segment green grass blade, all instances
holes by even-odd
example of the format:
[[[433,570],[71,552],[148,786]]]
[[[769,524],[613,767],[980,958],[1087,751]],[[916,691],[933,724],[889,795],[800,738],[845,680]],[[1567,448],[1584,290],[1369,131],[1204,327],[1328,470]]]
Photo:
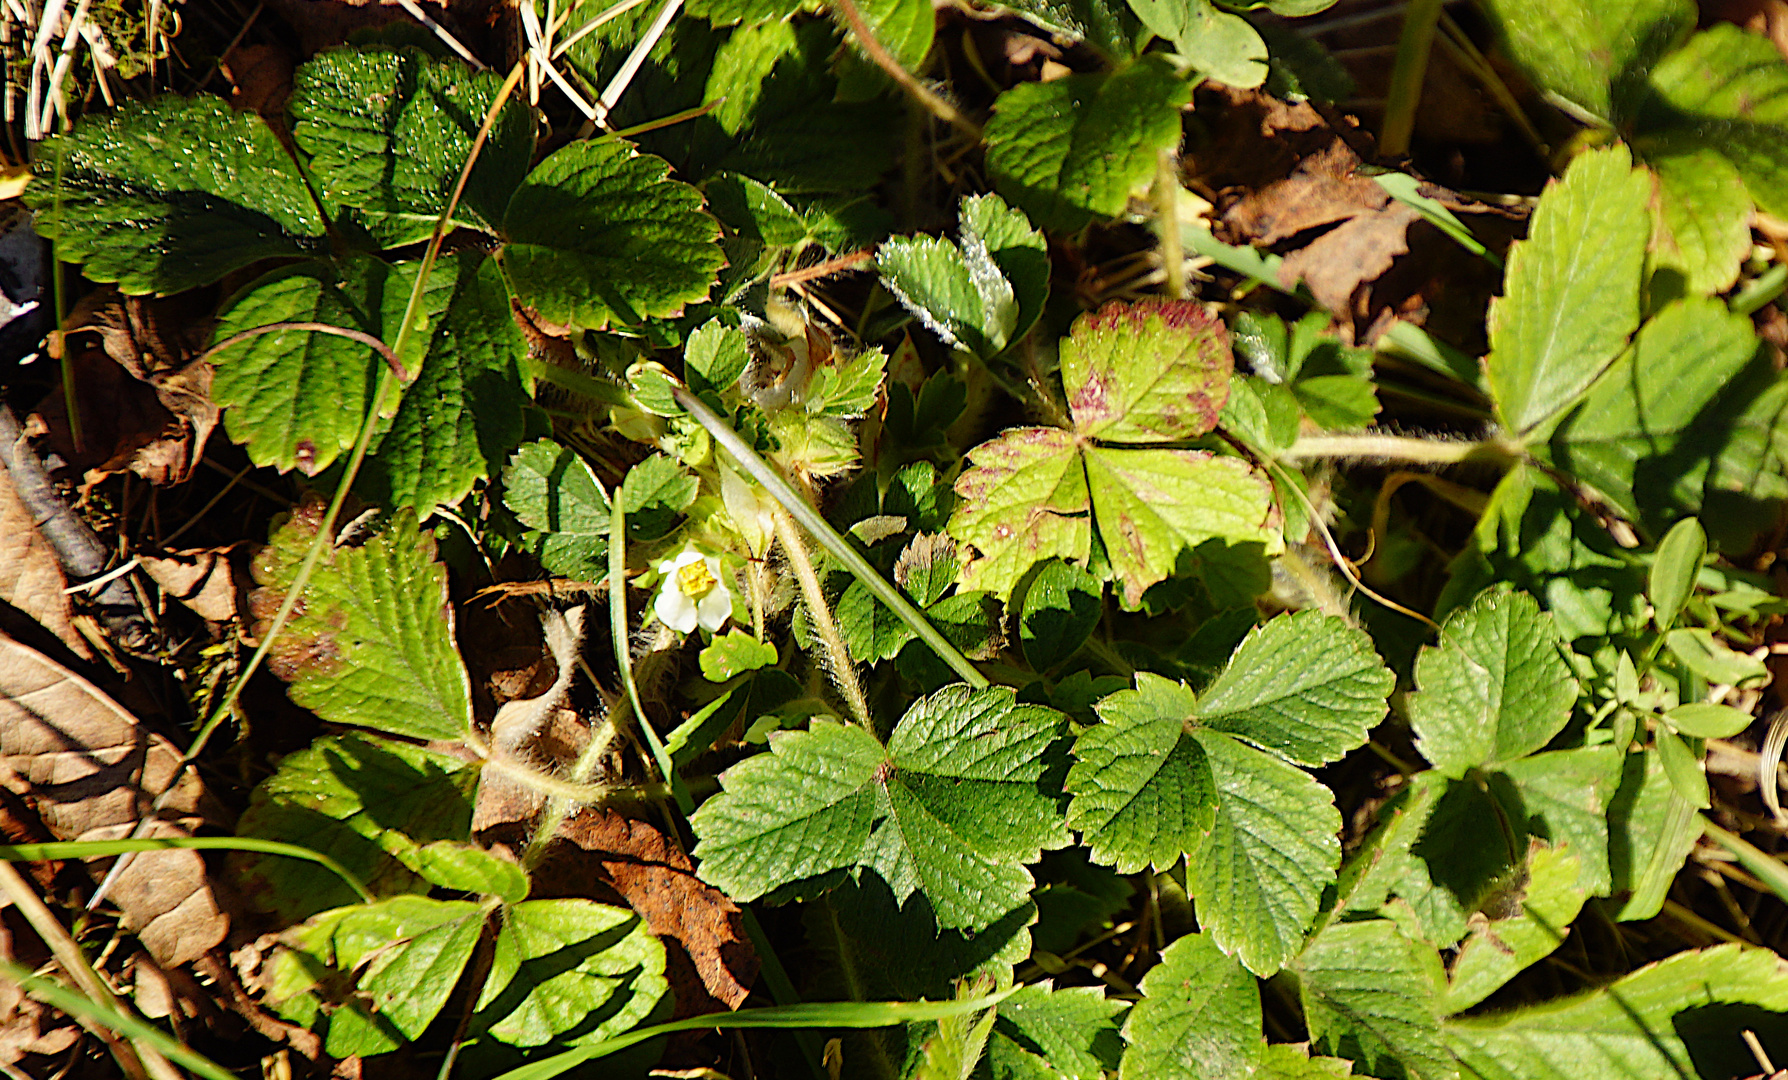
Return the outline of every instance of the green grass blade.
[[[338,876],[367,903],[377,899],[360,880],[332,857],[297,845],[274,841],[239,837],[199,837],[195,838],[150,838],[97,841],[70,841],[30,844],[0,845],[0,861],[33,862],[64,859],[79,859],[169,849],[205,850],[240,850],[300,859],[321,865]]]
[[[234,1075],[155,1026],[121,1011],[99,1003],[52,980],[34,975],[25,967],[0,959],[0,979],[16,984],[32,997],[71,1016],[84,1018],[129,1038],[152,1047],[169,1060],[177,1063],[206,1080],[238,1080]]]

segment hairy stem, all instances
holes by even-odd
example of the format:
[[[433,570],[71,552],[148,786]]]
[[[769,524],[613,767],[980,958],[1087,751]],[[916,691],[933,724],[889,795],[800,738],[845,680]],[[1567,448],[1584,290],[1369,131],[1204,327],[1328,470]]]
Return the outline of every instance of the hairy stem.
[[[915,100],[939,119],[966,135],[972,142],[979,143],[982,136],[981,128],[946,100],[925,86],[902,66],[877,40],[853,0],[834,0],[835,6],[850,27],[859,44],[871,60],[885,72]]]
[[[855,720],[867,729],[872,728],[867,704],[855,666],[827,602],[803,540],[785,509],[777,506],[772,513],[778,540],[801,587],[809,616],[826,649],[828,672]]]
[[[1521,459],[1517,447],[1496,439],[1476,441],[1452,441],[1369,433],[1356,435],[1309,436],[1301,438],[1278,456],[1280,460],[1290,462],[1333,459],[1362,459],[1432,465],[1460,464],[1470,462],[1512,466]]]

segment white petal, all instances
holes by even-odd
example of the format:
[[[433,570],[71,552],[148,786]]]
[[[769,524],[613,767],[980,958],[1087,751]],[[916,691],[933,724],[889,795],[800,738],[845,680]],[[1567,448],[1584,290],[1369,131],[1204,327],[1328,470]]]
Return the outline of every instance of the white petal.
[[[697,605],[681,592],[673,588],[664,588],[658,593],[654,601],[654,610],[658,618],[666,625],[680,633],[689,634],[698,624]],[[675,581],[673,576],[666,581]]]
[[[701,599],[696,607],[699,617],[700,625],[711,632],[717,632],[732,615],[732,601],[730,591],[722,585],[717,585],[708,594]]]

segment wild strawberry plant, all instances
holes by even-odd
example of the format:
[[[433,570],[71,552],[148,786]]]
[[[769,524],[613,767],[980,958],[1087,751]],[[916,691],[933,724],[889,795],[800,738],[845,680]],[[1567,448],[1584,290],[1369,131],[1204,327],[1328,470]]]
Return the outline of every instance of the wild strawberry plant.
[[[1481,363],[1408,326],[1373,351],[1338,334],[1264,256],[1181,220],[1185,113],[1202,81],[1301,88],[1322,68],[1285,36],[1324,1],[1020,4],[1033,24],[1085,49],[1080,71],[1002,88],[975,119],[905,75],[940,54],[929,2],[840,3],[840,27],[802,6],[704,1],[651,39],[649,7],[593,23],[561,50],[566,71],[602,87],[637,49],[646,60],[596,136],[552,126],[502,79],[410,45],[328,50],[299,68],[283,118],[170,96],[89,118],[44,148],[31,197],[60,256],[129,294],[217,291],[213,394],[249,459],[335,493],[278,523],[255,561],[266,663],[331,731],[278,763],[237,823],[238,833],[329,854],[342,876],[263,853],[237,857],[230,873],[280,931],[262,1000],[341,1060],[451,1046],[466,1074],[545,1077],[682,1027],[872,1028],[841,1043],[845,1074],[902,1077],[1684,1076],[1740,1046],[1736,1010],[1788,1011],[1788,968],[1769,950],[1728,943],[1601,968],[1555,995],[1558,949],[1656,917],[1704,830],[1780,893],[1780,866],[1708,818],[1707,743],[1744,733],[1767,668],[1746,649],[1785,607],[1745,561],[1788,497],[1782,367],[1749,318],[1782,284],[1750,261],[1752,209],[1779,213],[1788,69],[1765,40],[1727,26],[1694,33],[1688,4],[1489,3],[1510,54],[1598,134],[1539,195],[1486,313]],[[686,840],[700,881],[745,908],[772,1009],[678,1020],[662,939],[612,896],[533,894],[569,814],[625,804]],[[449,582],[485,583],[508,556],[599,591],[608,610],[550,604],[543,626],[559,675],[545,694],[479,712]],[[1487,422],[1432,438],[1368,429],[1396,392],[1394,349],[1426,362],[1430,394]],[[1463,470],[1417,477],[1468,518],[1446,559],[1371,493],[1389,465]],[[1165,272],[1116,299],[1074,293],[1072,259],[1119,235]],[[973,159],[936,230],[907,229],[926,152]],[[862,285],[844,316],[786,291],[834,256]],[[547,732],[580,670],[603,691],[572,750]],[[1386,178],[1385,188],[1473,252],[1486,249],[1444,206]],[[1340,543],[1368,532],[1390,552],[1363,583]],[[811,1044],[790,1041],[759,1074],[823,1068]],[[1228,270],[1188,290],[1183,242]],[[500,841],[483,815],[500,799],[521,827]],[[900,159],[906,209],[876,187]],[[345,531],[349,493],[372,514]]]

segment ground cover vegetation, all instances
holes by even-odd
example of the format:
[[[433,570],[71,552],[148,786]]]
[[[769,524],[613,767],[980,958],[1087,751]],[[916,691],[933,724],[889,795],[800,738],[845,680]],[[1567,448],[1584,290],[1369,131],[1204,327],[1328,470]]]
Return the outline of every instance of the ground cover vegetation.
[[[1633,0],[1020,0],[686,0],[356,5],[319,0],[88,5],[6,6],[23,200],[57,267],[0,417],[0,887],[0,1069],[27,1076],[1151,1078],[1754,1078],[1788,1062],[1788,883],[1777,775],[1788,726],[1775,716],[1788,472],[1788,4]]]

